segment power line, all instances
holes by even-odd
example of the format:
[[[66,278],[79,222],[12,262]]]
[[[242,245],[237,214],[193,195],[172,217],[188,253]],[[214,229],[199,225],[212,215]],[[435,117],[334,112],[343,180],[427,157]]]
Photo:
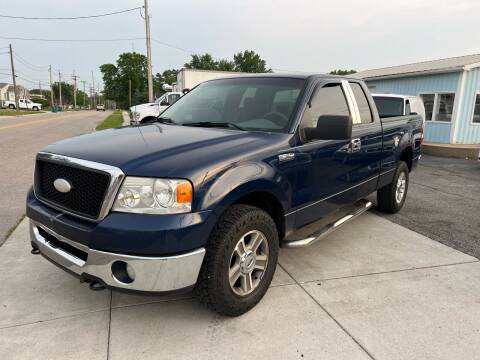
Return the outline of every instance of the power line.
[[[83,19],[96,18],[115,15],[134,11],[144,8],[141,6],[129,9],[114,12],[92,15],[73,17],[28,17],[22,16],[4,15],[0,15],[0,17],[5,18],[17,19],[28,20],[76,20]]]
[[[14,40],[31,41],[55,42],[113,42],[126,41],[145,40],[145,37],[126,38],[108,39],[54,39],[36,38],[14,37],[12,37],[0,36],[0,39]]]
[[[45,66],[35,65],[29,62],[22,57],[17,54],[19,53],[14,52],[14,57],[22,64],[29,69],[34,71],[43,72],[48,70],[48,66]]]
[[[189,54],[192,54],[197,52],[192,50],[191,50],[180,47],[167,43],[157,40],[153,38],[152,39],[153,41],[161,45],[168,47],[185,52]]]

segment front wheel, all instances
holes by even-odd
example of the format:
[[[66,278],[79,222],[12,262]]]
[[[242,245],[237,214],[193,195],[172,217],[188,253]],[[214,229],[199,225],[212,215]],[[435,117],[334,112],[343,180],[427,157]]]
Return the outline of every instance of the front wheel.
[[[377,191],[377,200],[379,209],[388,213],[395,213],[401,210],[405,202],[407,194],[409,182],[409,170],[407,165],[404,161],[400,161],[391,183],[382,188]]]
[[[39,108],[35,106],[31,109],[34,111],[39,111]]]
[[[263,298],[272,280],[278,259],[279,239],[275,223],[265,211],[249,205],[235,205],[226,210],[213,232],[208,243],[205,257],[196,286],[196,293],[202,302],[216,312],[230,316],[238,316],[250,310]]]

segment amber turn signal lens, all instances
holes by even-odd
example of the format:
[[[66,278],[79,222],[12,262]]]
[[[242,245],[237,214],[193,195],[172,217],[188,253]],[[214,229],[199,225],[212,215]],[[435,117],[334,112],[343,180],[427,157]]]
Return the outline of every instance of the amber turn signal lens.
[[[177,185],[176,189],[176,193],[177,203],[190,203],[192,202],[193,192],[192,186],[188,180]]]

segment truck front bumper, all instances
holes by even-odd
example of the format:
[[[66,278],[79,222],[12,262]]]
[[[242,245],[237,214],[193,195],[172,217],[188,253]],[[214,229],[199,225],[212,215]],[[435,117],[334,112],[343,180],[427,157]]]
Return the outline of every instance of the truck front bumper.
[[[155,292],[165,292],[174,291],[190,287],[196,283],[205,253],[204,247],[180,255],[160,257],[134,256],[96,250],[92,249],[87,246],[66,238],[43,225],[30,219],[30,237],[33,246],[39,249],[42,255],[64,269],[86,279],[94,279],[101,282],[110,287],[136,291]]]

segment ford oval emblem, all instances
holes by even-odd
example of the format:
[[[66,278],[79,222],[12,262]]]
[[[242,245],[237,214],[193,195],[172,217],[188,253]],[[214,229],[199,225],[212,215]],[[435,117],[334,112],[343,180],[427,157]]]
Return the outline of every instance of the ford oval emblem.
[[[62,193],[68,193],[72,188],[71,184],[66,180],[61,178],[60,179],[56,179],[53,184],[56,190]]]

